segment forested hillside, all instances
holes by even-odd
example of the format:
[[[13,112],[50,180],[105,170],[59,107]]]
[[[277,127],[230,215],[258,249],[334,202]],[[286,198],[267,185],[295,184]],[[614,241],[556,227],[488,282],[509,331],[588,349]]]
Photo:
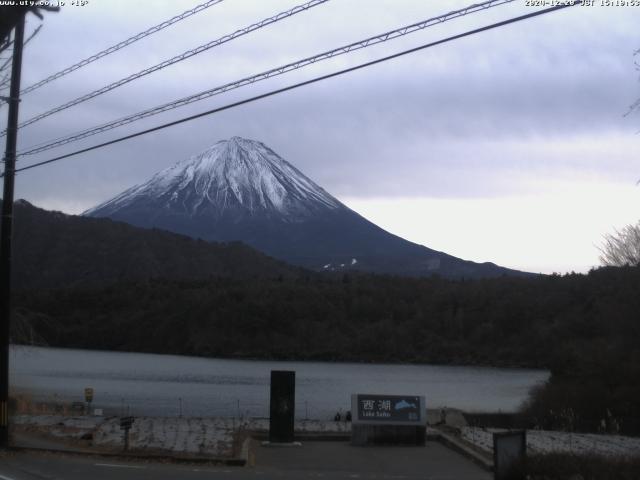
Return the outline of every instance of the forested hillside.
[[[244,358],[333,360],[539,367],[552,369],[552,381],[535,395],[527,412],[548,427],[596,429],[602,418],[616,418],[623,431],[640,432],[640,267],[602,268],[585,275],[545,276],[525,278],[509,277],[481,280],[448,280],[435,277],[422,279],[362,274],[319,274],[287,266],[242,245],[211,244],[164,232],[145,231],[107,220],[65,216],[51,220],[51,213],[21,205],[30,215],[16,216],[16,279],[22,288],[15,293],[13,342],[38,342],[52,346]],[[83,243],[70,242],[78,236],[86,238]],[[24,232],[39,232],[33,239]]]
[[[153,278],[192,279],[205,279],[215,275],[236,278],[269,278],[281,276],[297,276],[301,270],[273,259],[239,242],[223,243],[207,242],[160,230],[143,229],[107,219],[86,218],[40,209],[20,199],[15,205],[13,268],[14,289],[27,289],[78,286],[103,286],[109,283]]]
[[[424,362],[549,367],[559,373],[575,371],[581,364],[608,353],[628,358],[639,353],[640,268],[623,268],[603,268],[584,275],[551,276],[536,278],[506,278],[470,281],[457,281],[364,275],[321,276],[312,274],[295,278],[253,279],[216,278],[204,281],[183,281],[152,280],[111,284],[107,287],[23,292],[15,298],[18,316],[29,321],[49,344],[59,346],[218,356],[407,362]]]

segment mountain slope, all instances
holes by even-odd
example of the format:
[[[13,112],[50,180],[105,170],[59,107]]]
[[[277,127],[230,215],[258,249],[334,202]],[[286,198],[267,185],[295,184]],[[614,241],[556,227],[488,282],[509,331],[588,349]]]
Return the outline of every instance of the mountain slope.
[[[209,216],[216,219],[265,216],[286,221],[296,221],[322,210],[338,209],[344,206],[267,147],[261,143],[234,137],[230,140],[218,142],[210,148],[184,162],[179,163],[154,175],[149,181],[126,191],[109,201],[84,213],[89,216],[111,216],[135,208],[153,207],[159,209],[146,221],[150,224],[168,214],[190,217]]]
[[[206,279],[218,276],[240,279],[256,278],[297,277],[300,271],[239,243],[227,244],[215,244],[164,231],[143,229],[107,219],[87,218],[48,211],[35,207],[22,199],[15,203],[13,274],[16,289],[23,289],[104,285],[119,281],[144,280],[154,278],[178,280]]]
[[[112,199],[86,212],[86,216],[107,217],[143,227],[155,227],[211,241],[242,241],[274,257],[315,270],[335,270],[348,269],[417,276],[437,274],[447,277],[491,277],[506,274],[523,274],[490,263],[480,264],[463,260],[407,241],[381,229],[341,203],[262,143],[237,137],[218,142],[203,152],[158,173],[145,183],[131,188]]]

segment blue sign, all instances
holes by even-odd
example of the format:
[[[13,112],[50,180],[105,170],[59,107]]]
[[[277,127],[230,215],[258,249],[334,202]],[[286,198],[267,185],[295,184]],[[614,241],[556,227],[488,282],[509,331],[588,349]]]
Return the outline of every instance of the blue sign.
[[[417,396],[379,395],[370,395],[360,394],[356,396],[357,406],[357,416],[358,420],[363,421],[371,420],[375,421],[404,422],[420,422],[423,418],[424,414],[421,401],[421,397]]]

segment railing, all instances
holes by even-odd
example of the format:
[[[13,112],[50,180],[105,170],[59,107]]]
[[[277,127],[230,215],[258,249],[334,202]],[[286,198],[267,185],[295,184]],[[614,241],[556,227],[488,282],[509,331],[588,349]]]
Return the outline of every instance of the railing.
[[[167,399],[141,398],[137,396],[132,400],[125,397],[113,398],[87,403],[80,397],[70,398],[56,395],[42,396],[34,396],[24,393],[13,395],[11,403],[11,413],[21,415],[55,415],[70,416],[85,415],[109,417],[113,416],[164,417],[212,417],[245,419],[250,418],[269,418],[269,399],[259,403],[247,401],[239,398],[224,401],[212,400],[203,407],[202,400],[195,405],[189,399],[182,397]],[[343,418],[346,411],[346,405],[326,405],[305,398],[296,400],[295,417],[300,420],[318,420],[333,421],[337,412]]]

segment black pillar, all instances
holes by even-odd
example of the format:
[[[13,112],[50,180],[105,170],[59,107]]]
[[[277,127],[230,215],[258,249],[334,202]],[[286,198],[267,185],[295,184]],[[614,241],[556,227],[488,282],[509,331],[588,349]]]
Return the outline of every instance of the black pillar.
[[[294,424],[295,402],[295,371],[271,371],[270,410],[270,418],[269,441],[275,443],[290,443],[294,441]]]
[[[9,353],[11,301],[11,249],[13,214],[14,186],[15,164],[18,127],[18,114],[22,57],[24,29],[24,14],[15,26],[13,59],[9,100],[6,146],[4,160],[4,181],[0,239],[0,385],[0,448],[7,448],[9,439],[8,432],[9,427],[8,416],[9,382]]]

